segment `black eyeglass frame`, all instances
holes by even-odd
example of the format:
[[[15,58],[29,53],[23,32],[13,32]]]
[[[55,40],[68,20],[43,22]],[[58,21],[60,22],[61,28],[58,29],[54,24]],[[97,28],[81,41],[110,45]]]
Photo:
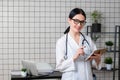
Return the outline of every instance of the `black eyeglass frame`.
[[[84,26],[87,22],[84,20],[81,21],[77,19],[71,19],[75,22],[73,23],[77,25],[80,23],[80,25]]]

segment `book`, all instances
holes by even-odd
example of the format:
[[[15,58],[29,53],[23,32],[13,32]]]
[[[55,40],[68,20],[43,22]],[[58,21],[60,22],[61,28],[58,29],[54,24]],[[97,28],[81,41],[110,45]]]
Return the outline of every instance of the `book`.
[[[98,49],[92,52],[85,60],[86,61],[90,59],[90,57],[96,55],[94,54],[99,54],[103,55],[106,51],[108,49],[104,48],[102,49]]]

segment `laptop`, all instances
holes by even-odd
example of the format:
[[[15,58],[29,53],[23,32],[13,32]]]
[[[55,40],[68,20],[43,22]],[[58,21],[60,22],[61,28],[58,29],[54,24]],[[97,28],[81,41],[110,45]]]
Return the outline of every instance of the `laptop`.
[[[45,62],[38,62],[40,63],[28,60],[22,60],[22,66],[27,69],[27,73],[31,75],[36,75],[34,76],[43,75],[48,75],[48,74],[53,72],[55,70],[53,68],[49,63]]]

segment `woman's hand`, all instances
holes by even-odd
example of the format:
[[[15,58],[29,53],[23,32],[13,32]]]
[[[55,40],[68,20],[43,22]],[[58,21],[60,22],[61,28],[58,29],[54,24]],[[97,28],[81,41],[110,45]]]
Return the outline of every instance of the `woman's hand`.
[[[82,46],[78,49],[77,50],[77,51],[75,55],[73,56],[73,60],[79,59],[77,58],[81,55],[84,55],[84,48],[86,47]]]
[[[89,60],[93,60],[94,58],[95,62],[96,60],[97,66],[101,60],[101,54],[97,53],[99,54],[95,54],[91,56]]]

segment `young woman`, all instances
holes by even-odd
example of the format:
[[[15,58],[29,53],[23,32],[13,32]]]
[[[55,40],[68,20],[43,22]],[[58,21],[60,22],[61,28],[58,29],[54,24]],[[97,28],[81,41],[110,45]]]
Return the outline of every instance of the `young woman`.
[[[90,57],[91,58],[87,61],[85,61],[85,58],[94,50],[96,50],[96,46],[95,45],[92,41],[90,37],[87,36],[82,34],[80,31],[83,29],[86,22],[86,15],[84,11],[82,9],[78,8],[74,8],[70,13],[69,15],[68,22],[70,26],[69,26],[65,32],[65,36],[64,34],[60,39],[59,38],[56,44],[56,70],[57,70],[63,73],[62,76],[62,80],[93,80],[92,72],[91,67],[91,61],[92,63],[92,64],[96,66],[97,69],[101,69],[100,68],[101,55],[98,54],[94,56]]]

